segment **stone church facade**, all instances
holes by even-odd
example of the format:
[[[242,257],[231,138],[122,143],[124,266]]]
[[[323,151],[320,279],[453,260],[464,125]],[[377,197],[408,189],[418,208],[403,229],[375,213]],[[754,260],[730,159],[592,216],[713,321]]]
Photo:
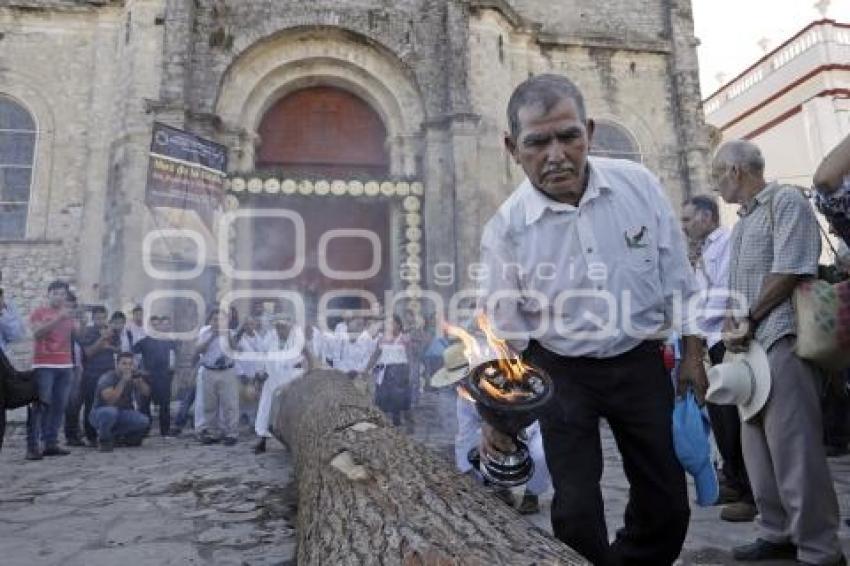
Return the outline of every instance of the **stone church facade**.
[[[702,120],[690,0],[208,0],[0,0],[0,137],[0,182],[0,239],[3,285],[26,311],[41,298],[47,281],[58,276],[71,280],[85,303],[107,302],[115,308],[139,301],[152,289],[197,289],[220,296],[249,284],[210,250],[206,281],[154,281],[141,262],[146,236],[166,225],[180,225],[179,214],[159,215],[144,204],[152,126],[157,121],[216,141],[228,147],[230,176],[225,211],[306,207],[316,224],[355,215],[382,226],[382,274],[371,287],[447,296],[468,285],[481,227],[523,176],[502,147],[507,99],[515,85],[534,73],[553,72],[569,75],[585,93],[589,114],[601,124],[594,152],[640,160],[659,176],[676,206],[689,194],[705,191],[708,142]],[[210,245],[243,258],[258,255],[258,244],[276,233],[260,224],[224,227],[220,217],[210,229]],[[316,251],[308,249],[307,270],[316,268]],[[310,147],[329,147],[327,160]],[[400,275],[408,265],[417,268],[412,276]],[[307,236],[310,249],[322,236]]]

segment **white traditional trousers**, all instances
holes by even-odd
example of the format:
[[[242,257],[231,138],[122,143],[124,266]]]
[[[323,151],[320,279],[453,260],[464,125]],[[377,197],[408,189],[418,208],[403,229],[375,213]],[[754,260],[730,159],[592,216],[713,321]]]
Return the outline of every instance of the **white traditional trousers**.
[[[265,437],[271,437],[269,430],[269,425],[271,406],[274,394],[277,389],[287,384],[302,374],[304,370],[298,369],[290,369],[286,371],[272,371],[263,384],[255,422],[255,431],[258,436]]]

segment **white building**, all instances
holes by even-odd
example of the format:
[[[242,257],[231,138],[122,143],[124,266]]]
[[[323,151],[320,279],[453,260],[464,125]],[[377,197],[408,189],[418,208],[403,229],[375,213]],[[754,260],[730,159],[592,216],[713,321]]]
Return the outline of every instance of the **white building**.
[[[707,123],[717,128],[725,141],[732,139],[748,139],[759,145],[766,157],[766,178],[810,187],[815,169],[828,151],[850,132],[850,23],[839,23],[832,20],[820,20],[810,24],[704,100],[704,109]],[[724,223],[732,223],[735,219],[733,207],[725,207],[723,211]]]

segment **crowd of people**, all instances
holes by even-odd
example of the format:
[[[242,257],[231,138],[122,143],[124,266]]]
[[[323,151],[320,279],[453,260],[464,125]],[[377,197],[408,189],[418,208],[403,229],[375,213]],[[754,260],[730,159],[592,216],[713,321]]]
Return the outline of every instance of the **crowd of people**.
[[[27,408],[27,460],[70,454],[68,447],[95,447],[104,452],[112,451],[116,445],[137,446],[152,428],[152,405],[157,407],[160,436],[179,436],[193,414],[192,425],[201,444],[221,443],[230,447],[238,441],[240,418],[252,418],[258,440],[254,451],[264,453],[269,436],[269,418],[274,391],[311,369],[333,368],[372,383],[375,402],[397,426],[411,422],[411,411],[425,382],[420,379],[424,351],[431,337],[413,310],[392,316],[386,328],[383,314],[363,318],[348,311],[329,333],[313,325],[300,327],[281,306],[257,301],[241,322],[235,308],[226,313],[212,308],[192,345],[173,340],[171,317],[152,315],[145,325],[143,308],[134,307],[129,322],[122,311],[109,312],[101,304],[82,309],[66,282],[57,280],[48,285],[46,304],[34,310],[27,325],[11,302],[4,302],[0,314],[0,348],[25,337],[28,325],[33,338],[32,366],[40,400]],[[192,379],[179,391],[179,407],[173,422],[171,416],[172,392],[181,348],[189,353]],[[59,435],[64,423],[65,448],[59,444]]]
[[[721,460],[721,519],[758,522],[759,538],[732,550],[737,561],[793,558],[804,564],[847,564],[838,541],[839,509],[826,457],[847,452],[848,371],[831,376],[833,388],[824,388],[824,373],[794,350],[798,331],[792,296],[800,282],[824,275],[818,219],[808,195],[797,188],[765,180],[765,158],[753,142],[727,141],[714,154],[710,188],[726,203],[740,205],[734,228],[721,227],[718,201],[707,194],[688,199],[677,219],[658,179],[642,165],[627,161],[587,156],[594,128],[578,88],[564,76],[538,75],[523,82],[510,97],[505,147],[528,176],[485,226],[481,242],[482,262],[489,268],[482,286],[489,316],[498,331],[511,331],[510,347],[554,378],[554,398],[526,434],[537,470],[523,497],[521,511],[537,511],[537,496],[551,484],[553,534],[596,564],[671,564],[680,554],[691,518],[684,471],[675,449],[671,421],[676,395],[690,390],[707,409]],[[47,303],[31,313],[29,324],[35,343],[33,361],[41,402],[28,409],[26,459],[68,454],[57,440],[63,421],[67,446],[94,445],[103,451],[140,444],[151,428],[151,403],[159,407],[159,434],[179,434],[194,402],[194,427],[199,442],[232,445],[238,441],[241,389],[259,392],[254,420],[258,452],[266,451],[273,391],[313,368],[328,367],[374,383],[374,401],[396,426],[408,422],[422,388],[421,376],[435,372],[434,358],[445,362],[434,379],[450,385],[463,375],[466,359],[440,332],[429,334],[409,311],[401,318],[345,316],[331,332],[295,324],[290,313],[255,303],[243,321],[233,312],[212,309],[190,353],[196,377],[183,396],[173,425],[169,410],[178,344],[168,339],[169,317],[153,317],[145,327],[142,309],[133,309],[132,320],[95,306],[87,324],[67,284],[57,280],[47,288]],[[845,279],[850,271],[850,136],[829,154],[814,176],[814,203],[842,244],[830,276]],[[604,463],[598,423],[604,417],[613,432],[630,487],[623,527],[609,540],[600,481]],[[488,453],[512,452],[513,440],[479,417],[471,404],[459,396],[456,465],[461,472],[474,474],[468,451],[476,446]],[[769,395],[723,396],[724,383],[708,383],[707,367],[720,371],[735,354],[763,356],[760,383],[769,383]],[[0,347],[24,334],[24,325],[12,304],[0,301]],[[628,304],[614,333],[597,334],[599,320],[607,320],[609,304],[591,292],[604,292]],[[667,364],[656,333],[670,324],[676,329],[677,364]],[[675,296],[702,304],[697,317],[672,305]],[[564,292],[574,291],[568,312],[554,312]],[[745,299],[744,313],[730,310],[729,292]],[[547,263],[555,277],[541,277],[536,267]],[[542,318],[555,314],[563,324],[540,325]],[[605,266],[605,278],[595,277],[590,265]]]

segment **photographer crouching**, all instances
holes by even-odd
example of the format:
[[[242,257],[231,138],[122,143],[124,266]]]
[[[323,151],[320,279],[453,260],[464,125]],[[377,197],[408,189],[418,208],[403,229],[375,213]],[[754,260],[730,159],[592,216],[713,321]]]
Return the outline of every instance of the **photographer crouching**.
[[[133,353],[123,352],[118,355],[115,371],[106,372],[98,381],[95,396],[94,406],[89,417],[90,423],[96,429],[99,452],[111,452],[117,441],[127,446],[140,446],[150,424],[149,418],[134,408],[150,397],[151,391],[149,386],[142,377],[142,374],[134,369]]]

